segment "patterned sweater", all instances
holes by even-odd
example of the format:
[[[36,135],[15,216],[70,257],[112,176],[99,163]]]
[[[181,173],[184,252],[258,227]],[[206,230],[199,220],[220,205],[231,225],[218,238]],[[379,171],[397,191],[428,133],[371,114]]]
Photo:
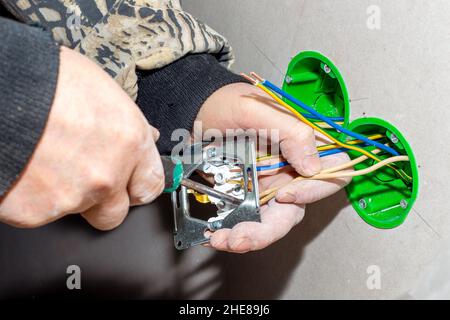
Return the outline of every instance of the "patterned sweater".
[[[24,0],[0,0],[14,15],[20,21],[39,25],[50,31],[57,42],[74,49],[87,56],[96,62],[115,79],[134,100],[137,96],[137,84],[136,69],[149,70],[163,67],[188,54],[199,53],[209,53],[214,55],[220,63],[227,67],[233,62],[234,57],[226,39],[209,27],[186,12],[182,10],[179,0]]]

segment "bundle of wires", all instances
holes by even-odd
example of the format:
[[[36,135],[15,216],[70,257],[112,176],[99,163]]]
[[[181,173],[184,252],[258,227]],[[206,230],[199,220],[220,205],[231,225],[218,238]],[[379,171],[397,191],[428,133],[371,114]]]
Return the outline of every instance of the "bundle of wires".
[[[304,179],[331,179],[337,176],[353,176],[365,174],[375,171],[384,166],[388,166],[396,172],[400,178],[409,183],[413,179],[395,164],[395,162],[405,161],[409,161],[408,157],[399,155],[397,151],[385,144],[376,141],[384,136],[379,135],[375,135],[368,137],[350,130],[341,126],[338,122],[344,120],[342,117],[329,118],[321,114],[314,109],[281,89],[269,81],[252,72],[250,75],[242,74],[246,79],[265,92],[279,104],[285,108],[297,117],[301,121],[334,142],[332,145],[322,146],[318,147],[319,156],[323,157],[343,152],[350,150],[354,150],[363,156],[358,159],[362,162],[370,158],[377,162],[375,165],[360,172],[346,172],[339,174],[332,170],[332,175],[323,172],[314,177],[307,178],[298,177]],[[331,128],[350,137],[354,138],[354,140],[344,142],[334,137],[326,131],[316,122],[311,121],[310,119],[321,121]],[[285,160],[278,163],[256,167],[258,171],[262,171],[275,170],[289,165]],[[393,156],[382,161],[375,153],[384,152]],[[257,159],[261,161],[275,158],[280,156],[270,156]],[[362,147],[372,146],[377,148],[371,152]],[[264,194],[260,196],[266,200],[268,195]],[[286,103],[283,99],[288,100],[291,104]],[[274,189],[270,195],[274,196]]]

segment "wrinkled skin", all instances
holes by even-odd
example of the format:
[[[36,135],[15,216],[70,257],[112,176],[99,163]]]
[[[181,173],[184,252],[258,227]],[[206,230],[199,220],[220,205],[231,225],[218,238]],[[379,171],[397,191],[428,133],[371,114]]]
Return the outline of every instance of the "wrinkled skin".
[[[108,230],[117,227],[125,218],[131,205],[139,205],[151,202],[161,193],[164,186],[164,176],[161,162],[155,143],[159,134],[157,130],[150,126],[140,110],[123,90],[117,85],[113,79],[87,58],[69,49],[61,47],[60,66],[56,93],[47,124],[40,140],[27,166],[13,187],[0,203],[0,221],[16,226],[28,228],[43,225],[69,214],[79,213],[93,226],[102,230]]]
[[[254,129],[279,129],[279,137],[280,151],[290,164],[294,170],[284,169],[259,177],[260,191],[284,185],[300,174],[304,176],[312,176],[324,169],[350,161],[346,153],[330,156],[320,159],[316,149],[316,145],[328,143],[323,137],[315,135],[313,130],[275,104],[272,99],[259,89],[251,85],[243,83],[239,83],[226,86],[215,92],[204,104],[196,120],[202,121],[203,131],[214,127],[223,131],[233,128]],[[223,229],[210,234],[210,246],[219,250],[240,253],[263,249],[284,236],[297,224],[304,218],[306,204],[318,201],[335,193],[349,183],[350,179],[337,179],[330,181],[303,181],[295,182],[279,190],[275,198],[261,208],[261,223],[251,222],[243,222],[230,229]]]

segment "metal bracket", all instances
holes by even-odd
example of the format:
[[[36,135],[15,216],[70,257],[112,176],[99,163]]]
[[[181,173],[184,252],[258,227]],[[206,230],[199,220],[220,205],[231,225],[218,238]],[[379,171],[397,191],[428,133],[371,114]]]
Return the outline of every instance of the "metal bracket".
[[[207,174],[212,167],[228,172],[232,169],[239,178],[243,185],[240,195],[229,193],[243,201],[238,205],[223,202],[223,199],[213,199],[217,207],[217,216],[206,221],[192,217],[190,213],[188,188],[182,186],[171,194],[174,218],[174,243],[176,248],[180,250],[209,242],[205,235],[206,230],[214,231],[224,228],[231,228],[240,222],[249,221],[260,222],[258,187],[256,164],[256,151],[254,139],[247,137],[238,137],[233,141],[227,141],[218,146],[209,144],[195,145],[189,148],[187,156],[185,151],[183,157],[184,174],[183,178],[189,178],[196,170]],[[228,188],[227,182],[221,181],[223,177],[222,173],[217,173],[214,188],[220,189],[223,193],[223,188]]]

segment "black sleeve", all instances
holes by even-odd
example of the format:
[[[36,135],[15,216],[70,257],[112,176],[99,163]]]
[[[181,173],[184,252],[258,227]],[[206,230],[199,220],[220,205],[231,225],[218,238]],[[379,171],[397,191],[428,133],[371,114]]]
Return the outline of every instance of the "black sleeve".
[[[56,87],[59,62],[59,46],[54,42],[49,34],[40,29],[32,27],[0,17],[0,198],[4,195],[18,177],[30,158],[45,126],[53,99]]]
[[[137,103],[150,123],[160,131],[160,138],[157,145],[161,154],[169,154],[178,141],[171,141],[171,135],[174,130],[180,128],[191,131],[197,115],[204,101],[217,90],[226,85],[238,82],[247,82],[244,78],[229,71],[218,63],[216,59],[209,54],[197,54],[186,56],[163,68],[150,71],[138,71],[138,92]]]

